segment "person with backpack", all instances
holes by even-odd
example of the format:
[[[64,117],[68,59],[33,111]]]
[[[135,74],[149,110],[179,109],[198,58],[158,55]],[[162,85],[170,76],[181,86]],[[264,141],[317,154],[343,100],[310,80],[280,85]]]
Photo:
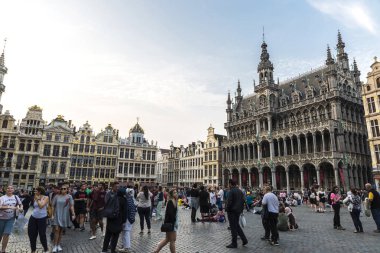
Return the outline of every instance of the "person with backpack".
[[[137,209],[140,219],[140,227],[141,229],[140,234],[143,234],[144,226],[144,218],[146,222],[148,229],[148,234],[152,233],[151,232],[150,212],[151,208],[151,199],[153,195],[149,190],[147,185],[146,187],[146,185],[142,187],[142,191],[138,193],[136,200],[137,200]]]
[[[118,252],[127,253],[132,252],[130,251],[131,245],[131,236],[133,225],[135,221],[136,207],[134,203],[133,194],[133,189],[128,188],[127,187],[125,196],[126,200],[126,221],[123,225],[122,243],[123,247]]]
[[[2,251],[0,252],[5,252],[8,243],[9,237],[12,231],[15,221],[16,216],[23,211],[22,204],[18,196],[14,195],[14,187],[11,185],[9,185],[6,190],[6,194],[0,197],[0,239],[2,243]]]
[[[156,214],[156,220],[161,220],[162,218],[162,213],[161,215],[164,198],[164,195],[162,190],[162,186],[159,186],[158,188],[157,201],[158,199]]]
[[[344,230],[346,229],[342,227],[340,221],[340,207],[341,196],[339,192],[339,188],[338,186],[334,186],[329,198],[330,198],[331,204],[334,211],[334,217],[333,221],[334,225],[334,229],[340,230]]]
[[[240,215],[243,213],[245,200],[243,192],[238,188],[236,182],[230,178],[229,183],[230,189],[227,200],[226,207],[227,214],[229,223],[231,230],[232,240],[231,244],[230,244],[225,247],[230,248],[237,248],[237,234],[242,240],[243,246],[247,244],[248,240],[245,235],[239,223]]]
[[[355,228],[354,234],[355,233],[361,233],[363,232],[363,228],[362,224],[360,220],[361,206],[362,205],[361,201],[361,197],[360,197],[356,188],[351,188],[351,194],[348,194],[346,198],[343,201],[343,203],[348,205],[348,211],[349,211],[353,221]]]
[[[371,184],[367,183],[365,186],[365,187],[368,192],[368,199],[370,204],[370,208],[372,216],[376,224],[377,228],[377,229],[373,231],[376,233],[380,233],[380,194],[373,188]]]
[[[111,249],[111,253],[116,253],[116,248],[120,233],[122,230],[122,225],[126,220],[126,202],[123,196],[123,191],[120,189],[119,191],[119,183],[115,181],[112,185],[112,190],[107,193],[105,199],[105,206],[103,214],[107,219],[106,231],[103,243],[102,253],[106,253],[109,245]]]
[[[53,218],[55,227],[54,236],[54,245],[52,251],[54,253],[58,252],[63,250],[60,244],[63,233],[64,228],[67,228],[70,224],[70,213],[71,211],[72,220],[76,219],[75,218],[74,205],[74,201],[72,197],[68,192],[68,185],[62,185],[60,189],[60,194],[54,197],[52,205],[53,209],[53,215],[52,220]]]

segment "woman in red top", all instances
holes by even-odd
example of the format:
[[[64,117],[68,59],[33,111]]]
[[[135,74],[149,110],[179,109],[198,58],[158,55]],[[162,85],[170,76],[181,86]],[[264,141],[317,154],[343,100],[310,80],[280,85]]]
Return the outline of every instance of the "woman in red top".
[[[341,196],[339,192],[339,188],[336,186],[334,186],[331,194],[330,195],[332,205],[334,212],[334,229],[343,230],[345,230],[346,229],[342,227],[340,221],[340,204]]]

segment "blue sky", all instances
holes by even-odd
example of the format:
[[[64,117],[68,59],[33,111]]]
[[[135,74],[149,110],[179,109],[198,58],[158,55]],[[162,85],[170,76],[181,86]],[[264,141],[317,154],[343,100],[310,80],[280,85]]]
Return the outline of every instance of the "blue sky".
[[[374,12],[380,9],[380,2],[376,1],[325,0],[317,1],[281,0],[253,1],[140,1],[91,0],[85,1],[72,0],[60,1],[13,1],[0,0],[0,38],[7,37],[6,62],[9,72],[5,79],[6,90],[1,103],[18,119],[24,118],[28,106],[37,104],[43,108],[45,120],[49,121],[60,113],[80,127],[87,119],[97,133],[109,123],[120,130],[121,136],[126,136],[138,117],[148,139],[158,141],[159,146],[167,148],[172,140],[177,145],[205,139],[208,127],[211,123],[219,134],[224,134],[223,124],[226,118],[225,103],[228,90],[234,91],[239,78],[245,95],[253,92],[253,79],[257,79],[256,69],[259,59],[263,25],[265,29],[265,37],[275,70],[275,76],[283,80],[324,64],[327,43],[334,49],[338,28],[342,33],[350,59],[356,58],[364,81],[374,56],[380,56],[380,16]]]

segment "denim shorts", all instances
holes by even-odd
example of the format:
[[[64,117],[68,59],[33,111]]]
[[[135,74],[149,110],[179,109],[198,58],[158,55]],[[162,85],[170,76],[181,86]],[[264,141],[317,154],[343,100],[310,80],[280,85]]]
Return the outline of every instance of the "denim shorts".
[[[15,220],[14,218],[13,218],[5,220],[6,219],[0,219],[0,236],[3,236],[3,234],[10,235],[12,231]]]

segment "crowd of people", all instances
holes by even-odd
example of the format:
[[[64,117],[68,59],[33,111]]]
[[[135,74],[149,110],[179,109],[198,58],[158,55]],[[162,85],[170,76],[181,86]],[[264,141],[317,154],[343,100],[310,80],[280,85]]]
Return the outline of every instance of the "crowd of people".
[[[170,252],[176,252],[176,240],[179,221],[177,212],[180,207],[191,210],[190,218],[192,223],[201,222],[224,222],[228,221],[232,239],[226,248],[238,248],[238,235],[243,245],[248,244],[248,240],[244,233],[243,228],[245,223],[244,210],[260,215],[262,222],[264,235],[261,239],[266,241],[275,246],[279,245],[279,231],[293,231],[298,229],[294,207],[301,205],[308,205],[313,212],[324,213],[329,207],[334,212],[333,227],[338,230],[344,230],[340,222],[340,211],[342,206],[346,206],[351,215],[356,234],[364,232],[360,217],[362,212],[368,216],[372,216],[378,228],[373,232],[380,233],[380,195],[370,184],[366,184],[364,189],[351,188],[345,195],[339,187],[325,190],[317,185],[299,192],[273,191],[271,186],[265,186],[261,189],[239,188],[235,181],[229,179],[229,188],[211,187],[194,184],[192,188],[170,188],[125,185],[115,181],[107,190],[103,183],[96,184],[91,186],[84,183],[80,185],[62,184],[58,186],[49,185],[46,189],[42,186],[35,188],[31,193],[24,190],[17,191],[12,185],[0,192],[0,224],[1,253],[5,252],[12,229],[18,216],[25,216],[30,209],[30,215],[27,226],[31,252],[35,253],[38,236],[45,253],[49,251],[47,236],[48,227],[51,226],[50,239],[52,243],[51,252],[55,253],[63,251],[61,242],[66,230],[72,228],[80,233],[85,231],[85,222],[90,222],[90,240],[96,240],[99,228],[103,240],[102,253],[110,252],[131,252],[131,235],[136,215],[139,217],[140,235],[144,236],[146,223],[147,234],[151,233],[153,219],[162,222],[161,231],[165,233],[165,238],[159,242],[154,252],[157,253],[169,243]],[[117,249],[120,234],[122,247]],[[200,217],[196,217],[199,208]]]

